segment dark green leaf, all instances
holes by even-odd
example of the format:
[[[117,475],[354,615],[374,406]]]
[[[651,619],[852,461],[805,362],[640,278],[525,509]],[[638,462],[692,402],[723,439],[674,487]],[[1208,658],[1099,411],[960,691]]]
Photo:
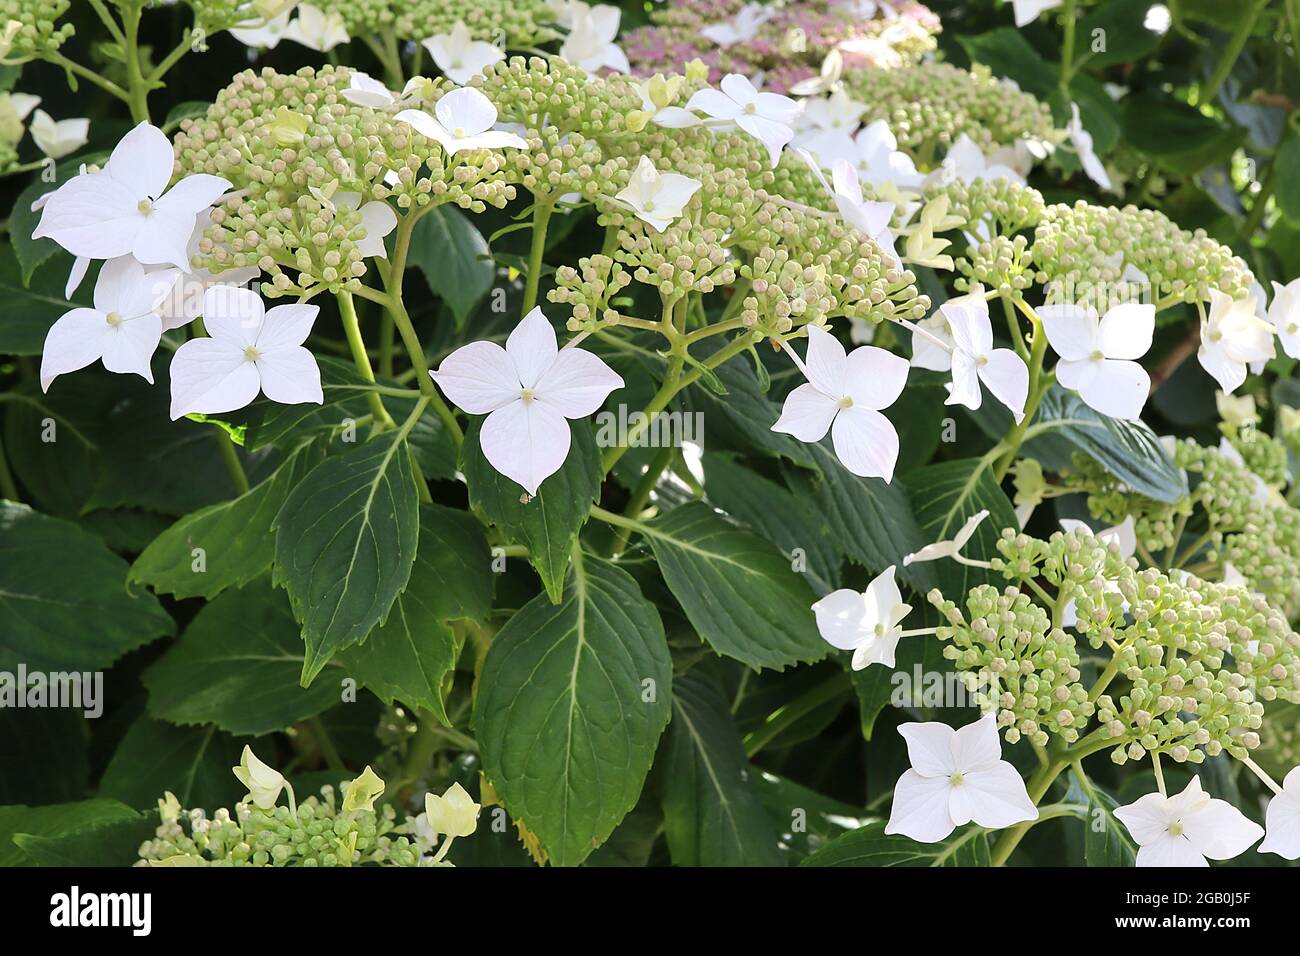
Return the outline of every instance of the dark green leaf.
[[[276,541],[274,581],[287,589],[307,647],[301,678],[305,687],[340,649],[362,642],[374,627],[383,621],[407,583],[417,550],[419,514],[415,478],[408,446],[400,433],[386,433],[367,443],[321,462],[290,492],[274,523]]]
[[[975,828],[957,832],[943,842],[924,845],[902,835],[885,835],[885,822],[875,822],[832,840],[801,863],[805,866],[870,867],[907,866],[912,867],[957,866],[990,866],[988,840],[983,830]]]
[[[16,834],[55,836],[70,834],[88,828],[116,822],[139,820],[141,815],[129,806],[112,799],[92,799],[81,801],[35,807],[18,805],[0,806],[0,867],[35,865],[34,861],[13,842]]]
[[[181,727],[142,715],[130,727],[117,747],[100,781],[98,793],[142,810],[151,810],[166,791],[173,792],[183,807],[213,808],[230,805],[245,793],[230,769],[239,764],[241,747],[233,738],[212,726]]]
[[[624,570],[589,556],[574,563],[560,604],[554,606],[541,594],[520,609],[493,639],[480,679],[473,720],[486,774],[511,815],[535,833],[555,865],[580,864],[636,804],[671,709],[672,667],[659,616]]]
[[[1041,97],[1048,96],[1054,87],[1059,70],[1045,61],[1033,48],[1018,29],[1009,26],[972,36],[958,36],[958,41],[972,61],[986,65],[995,76],[1009,78],[1015,81],[1021,89]]]
[[[1083,821],[1085,837],[1084,842],[1085,860],[1088,866],[1131,867],[1135,865],[1136,847],[1126,828],[1113,815],[1118,803],[1108,794],[1079,772],[1072,770],[1067,801],[1087,805],[1087,811]]]
[[[830,650],[818,633],[810,607],[816,600],[808,586],[776,548],[751,532],[731,523],[705,504],[697,502],[674,508],[645,527],[665,581],[699,635],[717,652],[755,668],[783,668],[791,664],[819,660]]]
[[[458,325],[463,323],[476,305],[492,286],[495,276],[495,269],[487,243],[479,232],[456,207],[444,203],[422,216],[414,228],[410,249],[410,262],[422,270],[431,288],[453,310]]]

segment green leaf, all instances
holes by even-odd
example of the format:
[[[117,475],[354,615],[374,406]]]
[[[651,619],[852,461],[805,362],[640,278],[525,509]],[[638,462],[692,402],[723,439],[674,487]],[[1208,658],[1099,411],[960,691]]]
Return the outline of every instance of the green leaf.
[[[1075,61],[1077,65],[1095,69],[1138,60],[1154,50],[1160,43],[1162,35],[1144,26],[1149,8],[1145,3],[1136,3],[1131,0],[1108,0],[1094,8],[1076,24],[1075,43]]]
[[[973,36],[958,36],[957,40],[972,61],[986,65],[995,76],[1013,79],[1022,90],[1045,98],[1054,88],[1059,69],[1042,58],[1018,29],[1011,27],[1000,27],[991,31]]]
[[[802,572],[816,594],[824,594],[839,587],[841,558],[829,522],[786,488],[763,477],[726,456],[710,452],[703,457],[707,493],[710,501],[756,531],[779,548],[788,559],[801,557],[806,568]]]
[[[808,586],[774,547],[751,532],[729,522],[704,503],[696,502],[673,509],[644,527],[666,583],[697,632],[716,652],[740,661],[757,670],[765,667],[779,669],[791,664],[819,660],[829,652],[829,646],[820,638],[810,608],[816,599]]]
[[[988,841],[984,831],[977,827],[956,833],[940,843],[923,844],[901,835],[885,835],[885,822],[879,821],[833,839],[801,862],[802,866],[871,867],[905,866],[912,867],[960,866],[990,866]]]
[[[0,748],[0,804],[21,803],[42,804],[77,799],[86,793],[90,773],[89,722],[85,715],[90,708],[83,699],[81,711],[66,707],[19,708],[4,698],[9,695],[7,689],[0,697],[0,739],[5,743]],[[14,688],[16,675],[11,672],[4,678],[4,687]],[[102,692],[95,704],[101,708],[105,703]]]
[[[453,311],[458,325],[462,325],[479,301],[492,286],[495,279],[495,268],[488,245],[479,232],[457,208],[445,203],[425,214],[414,226],[410,248],[410,262],[422,270],[431,288]]]
[[[92,827],[117,822],[139,820],[141,815],[129,806],[112,799],[92,799],[82,801],[34,807],[18,805],[0,806],[0,867],[35,865],[34,861],[13,842],[17,834],[56,836],[69,834]]]
[[[497,472],[483,456],[479,443],[480,421],[475,421],[468,430],[461,451],[461,463],[472,506],[483,511],[511,543],[527,545],[530,559],[552,601],[559,603],[573,546],[599,495],[603,474],[599,454],[590,425],[582,421],[571,422],[572,446],[562,467],[542,482],[535,497],[523,504],[524,491],[519,484]]]
[[[305,403],[287,405],[260,398],[250,406],[245,445],[250,452],[272,445],[286,448],[312,437],[322,431],[339,428],[349,419],[355,422],[370,413],[367,396],[371,386],[350,363],[334,357],[322,356],[317,359],[321,373],[323,401],[320,405]]]
[[[626,572],[602,560],[586,557],[574,561],[560,604],[553,605],[541,594],[520,609],[493,639],[480,678],[473,722],[482,753],[483,770],[512,816],[534,832],[556,866],[580,864],[636,804],[671,709],[672,667],[659,615]]]
[[[90,283],[86,283],[74,295],[75,302],[68,300],[64,295],[67,276],[58,266],[69,257],[62,256],[52,265],[41,270],[37,276],[25,276],[11,246],[0,244],[0,294],[5,304],[5,316],[0,325],[0,352],[15,355],[41,355],[48,330],[63,314],[75,308],[89,304]]]
[[[1154,158],[1172,171],[1190,175],[1214,162],[1229,157],[1245,136],[1245,129],[1227,125],[1182,102],[1168,96],[1149,93],[1137,93],[1125,98],[1122,105],[1121,124],[1125,139],[1136,149]]]
[[[238,590],[228,590],[200,610],[176,643],[143,673],[142,681],[149,694],[149,713],[174,723],[187,725],[211,723],[232,734],[254,736],[281,730],[324,711],[340,700],[338,683],[323,680],[304,690],[297,682],[304,665],[304,648],[286,596],[265,577]]]
[[[927,543],[913,514],[906,486],[897,474],[889,484],[878,478],[860,478],[845,469],[828,446],[820,444],[808,445],[821,474],[792,471],[787,479],[792,491],[811,505],[835,530],[835,542],[843,556],[871,571],[878,572],[897,564],[899,577],[923,594],[933,583],[933,571],[924,565],[901,566],[902,558]]]
[[[21,661],[30,670],[64,670],[91,671],[105,669],[125,653],[173,631],[173,622],[150,594],[132,595],[126,588],[127,564],[107,549],[98,537],[66,521],[40,514],[22,505],[0,501],[0,669],[13,671]]]
[[[160,593],[170,593],[179,598],[200,597],[211,598],[230,587],[240,587],[268,572],[275,556],[275,540],[270,527],[292,488],[324,458],[324,447],[318,443],[299,447],[275,473],[239,497],[203,508],[180,519],[150,543],[130,568],[130,581],[147,584]]]
[[[1094,411],[1076,395],[1055,385],[1045,394],[1034,421],[1034,425],[1045,424],[1051,429],[1047,434],[1035,438],[1026,447],[1026,453],[1058,468],[1067,466],[1072,450],[1082,451],[1134,491],[1161,502],[1174,502],[1187,493],[1186,481],[1151,428],[1143,422],[1114,419]]]
[[[989,510],[989,516],[980,524],[962,552],[965,557],[986,560],[996,555],[996,544],[1003,528],[1019,528],[1013,507],[993,477],[991,468],[984,459],[961,459],[926,466],[909,473],[906,478],[916,516],[924,536],[930,542],[951,540],[969,518],[981,510]],[[948,557],[932,563],[941,588],[946,594],[963,595],[975,586],[1002,580],[985,569],[962,564]]]
[[[733,360],[718,367],[715,372],[728,393],[724,398],[701,386],[694,386],[687,391],[690,409],[703,415],[710,438],[721,437],[721,444],[750,448],[770,455],[782,457],[807,468],[818,468],[809,447],[786,434],[773,432],[770,427],[780,416],[780,407],[767,398],[761,387],[752,365]]]
[[[233,738],[212,726],[181,727],[142,715],[129,728],[114,752],[99,783],[98,794],[142,810],[154,808],[165,791],[173,792],[183,807],[213,808],[230,805],[245,793],[230,769],[239,763],[241,747]]]
[[[1087,866],[1130,867],[1135,865],[1136,847],[1126,828],[1113,815],[1119,803],[1076,770],[1071,770],[1070,789],[1065,802],[1085,804],[1088,808],[1084,821],[1084,853]]]
[[[35,865],[43,867],[121,867],[132,865],[138,858],[138,851],[144,841],[153,837],[157,826],[156,816],[139,814],[135,818],[110,821],[79,829],[67,834],[52,835],[16,833],[12,841]]]
[[[291,490],[273,525],[276,536],[274,581],[287,589],[307,650],[300,679],[305,687],[340,649],[362,642],[373,628],[386,618],[399,594],[405,589],[416,555],[419,515],[415,477],[407,443],[400,433],[387,433],[340,455],[325,459]]]
[[[34,504],[59,517],[76,518],[82,515],[102,468],[99,449],[91,436],[80,430],[70,417],[79,410],[73,396],[62,390],[57,397],[44,396],[34,382],[7,391],[4,407],[5,424],[4,441],[11,467]],[[99,400],[93,388],[80,389],[77,399],[87,403]]]
[[[373,631],[365,643],[345,651],[340,657],[352,677],[390,704],[398,699],[410,706],[431,710],[446,726],[451,724],[444,707],[444,681],[454,668],[461,645],[447,622],[460,619],[480,620],[486,618],[491,608],[494,575],[490,571],[491,554],[478,522],[467,512],[427,503],[420,508],[420,526],[416,560],[405,591],[399,597],[387,621]]]
[[[664,827],[673,863],[680,866],[780,866],[783,862],[776,835],[753,781],[756,770],[750,766],[726,701],[710,682],[690,674],[676,679],[673,689],[673,714],[656,766],[656,780],[664,812]]]

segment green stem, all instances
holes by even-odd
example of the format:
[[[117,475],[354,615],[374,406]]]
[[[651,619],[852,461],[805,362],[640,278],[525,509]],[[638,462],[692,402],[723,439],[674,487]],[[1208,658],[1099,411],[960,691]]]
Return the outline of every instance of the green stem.
[[[1221,53],[1213,72],[1202,89],[1199,99],[1200,104],[1207,104],[1213,101],[1232,70],[1254,28],[1257,19],[1269,0],[1254,0],[1248,3],[1249,9],[1243,17]]]
[[[814,687],[770,715],[763,725],[746,737],[744,743],[746,755],[752,758],[793,724],[821,706],[833,700],[852,688],[851,673],[844,671]]]
[[[212,433],[220,451],[224,463],[236,490],[237,496],[242,496],[250,490],[250,485],[238,456],[234,442],[230,435],[223,429],[217,428]]]
[[[536,306],[540,285],[540,276],[545,248],[547,228],[553,211],[553,206],[540,200],[535,203],[533,211],[533,223],[525,290],[521,315],[525,315]]]
[[[319,717],[313,717],[308,722],[321,754],[330,770],[342,773],[347,773],[347,767],[341,758],[337,749]]]
[[[348,292],[338,292],[336,296],[345,333],[357,370],[368,383],[375,384],[375,377],[361,332],[352,294]],[[380,430],[394,427],[395,423],[385,407],[379,394],[374,391],[369,391],[367,398],[371,411]]]
[[[134,123],[149,122],[149,112],[147,102],[148,84],[141,70],[138,34],[142,10],[141,6],[131,4],[124,7],[122,15],[126,42],[125,47],[126,67],[128,82],[128,103]]]
[[[1029,392],[1023,416],[1004,441],[1007,449],[994,472],[996,480],[1001,482],[1015,461],[1042,398],[1054,377],[1043,373],[1042,366],[1046,354],[1047,338],[1040,320],[1034,311],[1024,302],[1018,299],[1015,304],[1023,310],[1033,325],[1029,362]]]
[[[1262,224],[1271,197],[1276,186],[1277,163],[1275,159],[1270,161],[1268,169],[1254,198],[1253,203],[1243,229],[1247,242],[1251,239]]]
[[[87,80],[121,101],[128,104],[132,101],[126,90],[114,83],[100,76],[96,73],[57,52],[47,52],[43,57],[46,61],[62,67],[66,71],[76,76]]]
[[[678,449],[671,445],[660,450],[650,464],[633,492],[623,514],[635,519],[644,508],[648,499],[664,470],[668,467]],[[618,557],[626,547],[630,529],[625,527],[616,532],[614,544],[611,553],[612,558]]]
[[[1069,101],[1069,85],[1074,73],[1075,27],[1076,23],[1075,12],[1075,0],[1065,0],[1062,11],[1064,31],[1061,66],[1059,82],[1060,88]]]

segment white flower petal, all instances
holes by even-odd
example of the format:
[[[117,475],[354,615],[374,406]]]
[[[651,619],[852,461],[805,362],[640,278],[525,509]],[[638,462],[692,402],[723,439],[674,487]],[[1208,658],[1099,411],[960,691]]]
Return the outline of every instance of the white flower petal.
[[[900,834],[922,843],[936,843],[950,835],[955,827],[949,811],[950,786],[947,778],[938,776],[925,777],[909,769],[899,779],[894,789],[890,818],[885,829],[885,834]]]
[[[1151,842],[1140,846],[1135,861],[1136,867],[1209,867],[1204,856],[1200,854],[1185,836],[1173,836],[1167,832],[1163,832]]]
[[[956,731],[946,724],[939,722],[910,722],[899,725],[898,730],[906,742],[911,768],[919,774],[928,777],[941,776],[945,778],[957,771],[953,753],[953,741]]]
[[[1001,743],[994,718],[990,715],[986,715],[956,730],[950,741],[953,757],[953,764],[957,771],[964,773],[989,768],[1001,760]]]
[[[597,355],[579,348],[566,348],[560,350],[552,363],[542,374],[535,386],[538,400],[567,418],[575,419],[589,416],[602,406],[612,391],[624,387],[624,380]]]
[[[459,348],[446,357],[436,371],[431,372],[431,377],[451,402],[469,414],[483,414],[492,412],[520,398],[522,388],[514,365],[505,349],[496,343],[488,341],[475,341]]]
[[[229,341],[242,349],[257,344],[265,315],[265,307],[261,298],[253,291],[237,287],[220,285],[205,290],[202,315],[208,334],[214,338]]]
[[[1036,310],[1053,350],[1064,360],[1078,361],[1087,360],[1098,347],[1098,321],[1094,311],[1073,305],[1043,305]]]
[[[102,358],[103,341],[110,329],[103,312],[87,308],[76,308],[64,314],[49,329],[43,347],[40,379],[43,391],[47,391],[56,377],[85,367]]]
[[[1258,848],[1260,852],[1274,853],[1290,860],[1300,859],[1300,793],[1290,792],[1284,789],[1283,793],[1276,795],[1270,800],[1265,814],[1267,835]]]
[[[1129,303],[1113,307],[1101,318],[1097,332],[1097,345],[1109,359],[1134,360],[1142,357],[1151,347],[1155,321],[1155,306],[1150,304]]]
[[[208,338],[191,340],[181,345],[173,358],[170,371],[171,389],[171,416],[174,420],[191,413],[216,414],[243,408],[256,398],[260,388],[260,376],[256,365],[248,360],[243,348],[232,340]]]
[[[859,406],[839,411],[832,425],[832,441],[837,456],[846,469],[857,476],[880,478],[887,482],[891,482],[899,451],[899,439],[893,424],[878,411]]]
[[[855,407],[863,407],[880,411],[892,405],[903,392],[910,366],[907,360],[884,349],[872,346],[861,346],[847,356],[843,390],[853,401]]]
[[[806,351],[803,370],[809,382],[819,388],[829,396],[839,397],[845,394],[848,374],[847,355],[842,345],[834,335],[819,326],[808,325],[807,330],[808,346]]]
[[[1110,417],[1127,420],[1138,419],[1149,395],[1151,384],[1150,377],[1143,367],[1136,362],[1106,359],[1096,364],[1096,370],[1079,387],[1079,394],[1090,407]]]
[[[819,442],[826,434],[840,409],[838,403],[811,383],[804,383],[792,390],[785,400],[780,417],[771,427],[772,431],[791,435],[802,442]]]
[[[841,650],[853,650],[864,640],[870,636],[878,620],[871,607],[867,604],[864,594],[850,589],[841,589],[828,594],[812,605],[819,634],[832,646]]]
[[[523,388],[534,388],[545,371],[555,362],[558,352],[557,338],[553,328],[539,307],[534,307],[517,325],[507,339],[505,348],[518,374],[518,379]]]
[[[274,307],[265,313],[255,344],[259,351],[267,351],[301,346],[305,341],[319,313],[319,306],[295,303]]]
[[[557,412],[547,408],[541,402],[518,400],[495,410],[484,420],[479,437],[481,448],[486,459],[498,472],[521,485],[531,495],[536,495],[540,484],[563,465],[570,447],[571,433],[567,421]]]
[[[143,121],[126,134],[114,148],[104,168],[104,173],[123,186],[138,199],[145,198],[160,199],[172,177],[175,161],[171,142],[160,129]]]
[[[1011,411],[1017,423],[1023,419],[1025,403],[1028,395],[1029,375],[1028,369],[1023,360],[1017,353],[1009,349],[997,349],[988,354],[986,363],[978,368],[978,377],[993,395]]]
[[[141,316],[122,320],[101,341],[103,351],[102,360],[105,369],[112,372],[139,374],[152,384],[153,378],[150,362],[163,333],[161,319],[152,313]]]
[[[319,368],[315,358],[309,350],[300,346],[287,346],[261,352],[255,363],[260,377],[262,391],[270,400],[283,404],[324,403]],[[267,324],[272,321],[269,314]]]
[[[1206,805],[1182,818],[1185,836],[1198,851],[1209,859],[1222,860],[1230,859],[1243,853],[1263,836],[1265,831],[1228,802],[1212,798]]]
[[[982,404],[982,396],[979,385],[978,367],[975,358],[965,351],[955,350],[951,356],[951,365],[952,379],[948,397],[944,404],[956,404],[977,410]]]
[[[991,829],[1000,829],[1018,823],[1037,819],[1038,811],[1028,796],[1025,783],[1012,765],[1004,761],[998,761],[989,766],[964,773],[962,783],[952,788],[950,811],[955,821],[960,824],[965,816],[981,826]]]

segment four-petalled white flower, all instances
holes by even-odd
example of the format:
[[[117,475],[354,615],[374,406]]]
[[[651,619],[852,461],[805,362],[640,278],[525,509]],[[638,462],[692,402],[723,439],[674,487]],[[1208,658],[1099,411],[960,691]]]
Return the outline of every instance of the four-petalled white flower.
[[[239,409],[251,403],[260,392],[280,404],[323,403],[319,368],[313,354],[303,346],[320,308],[305,304],[285,304],[267,311],[260,297],[250,290],[229,286],[214,286],[205,292],[202,311],[204,325],[210,337],[189,340],[178,348],[171,365],[171,418],[176,419],[192,413],[214,414]]]
[[[572,440],[567,419],[585,418],[599,409],[611,392],[624,386],[623,379],[595,354],[576,347],[558,348],[554,329],[538,307],[526,315],[508,337],[504,348],[492,341],[473,341],[448,355],[431,377],[452,402],[469,414],[486,414],[478,439],[486,460],[500,473],[521,485],[531,495],[536,495],[539,485],[564,464]]]
[[[560,56],[589,73],[606,68],[622,73],[630,73],[630,65],[625,53],[614,41],[617,35],[621,13],[620,8],[601,4],[573,13],[571,29],[560,49]]]
[[[163,322],[155,310],[170,295],[180,273],[176,268],[147,273],[141,264],[128,255],[107,261],[101,269],[94,289],[93,308],[74,308],[60,317],[49,330],[44,344],[40,374],[42,389],[47,391],[56,376],[80,369],[99,359],[110,372],[139,374],[152,384],[153,379],[150,362],[162,336]]]
[[[395,119],[407,123],[424,136],[439,143],[450,157],[463,150],[512,148],[527,149],[527,142],[515,133],[493,129],[498,117],[497,109],[483,93],[471,86],[448,92],[437,101],[433,115],[414,109],[401,111]]]
[[[812,605],[818,629],[823,639],[837,649],[852,651],[852,670],[862,670],[876,662],[894,668],[897,643],[904,634],[901,623],[913,608],[903,602],[900,591],[895,581],[895,567],[891,566],[870,582],[864,592],[842,589],[830,593]]]
[[[1145,795],[1133,803],[1116,809],[1113,815],[1123,823],[1139,846],[1135,864],[1140,867],[1208,867],[1207,859],[1226,860],[1241,854],[1264,835],[1264,830],[1226,801],[1213,798],[1202,790],[1200,778],[1193,776],[1186,789],[1171,798],[1157,792]]]
[[[1022,358],[1012,349],[995,349],[987,302],[982,286],[976,284],[968,294],[950,299],[938,309],[946,319],[954,345],[951,361],[952,380],[946,404],[958,404],[977,410],[982,404],[981,383],[1011,411],[1017,423],[1023,419],[1029,380],[1028,368]]]
[[[34,141],[44,154],[53,159],[60,159],[74,152],[87,143],[90,120],[86,118],[77,118],[55,121],[43,110],[37,109],[33,115],[29,130]]]
[[[703,27],[699,31],[701,35],[722,47],[726,47],[753,39],[757,34],[761,27],[775,16],[778,10],[774,7],[758,3],[747,3],[729,20]]]
[[[185,270],[189,266],[187,248],[199,214],[216,202],[231,185],[227,180],[203,173],[184,177],[168,190],[175,163],[171,143],[159,128],[143,123],[122,137],[102,170],[72,177],[47,199],[32,238],[49,237],[75,256],[103,260],[131,254],[144,265],[169,264]]]
[[[1292,358],[1300,358],[1300,277],[1283,286],[1275,281],[1272,283],[1274,294],[1273,300],[1268,310],[1268,320],[1274,329],[1285,353]]]
[[[309,4],[303,4],[297,8],[297,16],[281,31],[281,38],[291,40],[318,52],[326,52],[341,44],[347,43],[351,40],[341,13],[337,11],[325,12]]]
[[[1210,290],[1211,306],[1201,325],[1198,359],[1203,368],[1216,380],[1224,392],[1231,393],[1244,382],[1249,364],[1270,360],[1275,354],[1272,327],[1257,316],[1255,300],[1249,297],[1235,299],[1217,290]]]
[[[1139,418],[1150,391],[1150,376],[1136,360],[1146,354],[1152,343],[1156,309],[1150,304],[1127,303],[1112,307],[1100,319],[1094,308],[1071,305],[1047,305],[1037,309],[1049,342],[1060,357],[1056,369],[1057,379],[1063,387],[1077,391],[1088,406],[1110,417],[1131,420]]]
[[[1289,771],[1283,781],[1282,790],[1271,799],[1265,811],[1266,837],[1259,847],[1259,851],[1277,854],[1289,860],[1300,858],[1300,766]]]
[[[750,80],[742,75],[733,73],[722,77],[719,89],[702,89],[693,94],[687,104],[687,109],[701,112],[716,120],[733,123],[764,144],[768,148],[771,165],[775,167],[785,146],[794,138],[792,124],[802,108],[799,103],[783,95],[758,91]]]
[[[1104,166],[1095,153],[1092,134],[1083,126],[1078,105],[1071,102],[1071,119],[1067,125],[1067,132],[1085,174],[1104,190],[1112,190],[1112,183]]]
[[[659,173],[650,158],[642,156],[637,167],[631,175],[628,186],[616,194],[615,198],[624,203],[636,213],[637,217],[651,226],[656,232],[660,232],[683,215],[684,208],[702,185],[700,181],[675,173]]]
[[[1001,759],[1001,744],[994,717],[989,714],[957,730],[939,722],[905,723],[897,728],[906,741],[911,766],[896,783],[890,817],[884,833],[901,834],[924,844],[944,840],[955,828],[972,822],[991,830],[1037,819],[1039,812],[1029,798],[1024,782],[1011,764]]]
[[[1017,27],[1023,27],[1034,21],[1044,12],[1061,6],[1064,0],[1012,0],[1014,20]]]
[[[785,400],[780,417],[770,430],[791,435],[803,442],[819,442],[830,430],[834,449],[841,463],[854,475],[892,480],[900,446],[896,428],[880,411],[896,402],[905,385],[909,367],[907,360],[875,346],[862,346],[847,354],[833,334],[816,326],[807,326],[808,344],[806,361],[801,361],[787,345],[787,350],[808,380],[791,391]]]
[[[458,84],[464,85],[474,77],[481,75],[487,67],[505,58],[504,52],[492,43],[475,39],[463,20],[457,20],[449,34],[437,34],[424,40],[423,45],[432,57],[435,63],[447,78]]]

